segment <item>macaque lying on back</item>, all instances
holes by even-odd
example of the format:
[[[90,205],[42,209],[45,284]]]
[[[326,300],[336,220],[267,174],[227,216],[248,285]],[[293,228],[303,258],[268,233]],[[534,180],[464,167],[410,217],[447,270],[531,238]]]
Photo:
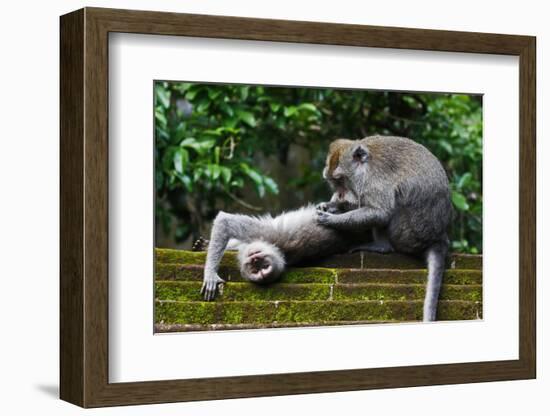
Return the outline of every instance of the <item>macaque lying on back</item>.
[[[265,283],[272,282],[278,278],[287,266],[322,258],[331,255],[345,252],[364,241],[364,233],[342,232],[319,224],[317,218],[317,210],[312,204],[299,209],[283,213],[275,217],[268,215],[259,217],[237,214],[231,214],[220,211],[214,221],[209,242],[201,292],[206,300],[213,300],[217,292],[217,284],[225,282],[218,274],[218,268],[224,252],[229,246],[238,250],[238,259],[242,278],[255,283]]]

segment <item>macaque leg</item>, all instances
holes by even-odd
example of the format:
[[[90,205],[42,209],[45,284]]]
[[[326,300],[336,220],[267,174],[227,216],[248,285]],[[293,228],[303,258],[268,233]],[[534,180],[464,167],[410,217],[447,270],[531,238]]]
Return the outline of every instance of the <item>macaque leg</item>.
[[[391,253],[395,251],[388,238],[386,231],[382,229],[376,228],[372,229],[374,241],[366,244],[355,247],[350,250],[351,253],[362,251],[366,251],[378,253],[383,254]]]
[[[204,271],[203,285],[201,291],[205,300],[209,301],[215,298],[218,284],[225,281],[218,276],[218,268],[226,248],[230,240],[233,239],[245,242],[259,237],[263,228],[261,222],[257,219],[243,215],[231,214],[223,212],[219,212],[214,221],[209,242]]]

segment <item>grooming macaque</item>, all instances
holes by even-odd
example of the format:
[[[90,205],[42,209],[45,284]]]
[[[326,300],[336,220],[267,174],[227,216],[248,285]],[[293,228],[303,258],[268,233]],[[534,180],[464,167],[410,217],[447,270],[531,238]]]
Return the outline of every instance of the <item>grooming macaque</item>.
[[[405,138],[381,136],[373,136],[358,140],[338,139],[331,144],[323,174],[335,192],[330,202],[318,205],[317,220],[319,224],[344,233],[373,230],[374,241],[354,249],[385,253],[393,251],[423,256],[427,263],[428,271],[427,286],[423,314],[424,321],[432,321],[436,319],[437,304],[448,248],[447,230],[452,213],[448,180],[442,165],[424,146]]]
[[[275,217],[268,215],[258,217],[220,212],[214,220],[205,264],[203,285],[201,291],[206,301],[215,299],[218,284],[225,282],[218,274],[218,268],[224,252],[228,248],[237,249],[240,269],[242,277],[254,283],[268,283],[278,278],[287,266],[347,251],[359,243],[361,236],[348,231],[344,232],[318,224],[315,206],[311,205],[300,209],[283,213]]]

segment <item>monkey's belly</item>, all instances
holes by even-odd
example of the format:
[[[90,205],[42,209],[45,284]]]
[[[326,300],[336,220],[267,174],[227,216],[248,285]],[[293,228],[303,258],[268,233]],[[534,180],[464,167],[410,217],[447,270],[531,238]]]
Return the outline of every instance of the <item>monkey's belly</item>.
[[[286,262],[290,265],[301,263],[309,263],[336,254],[340,254],[348,252],[357,245],[359,240],[366,241],[367,237],[359,237],[350,233],[343,233],[315,224],[309,232],[304,234],[296,233],[288,240],[279,246],[285,255]]]
[[[400,252],[413,254],[420,253],[438,241],[446,240],[446,234],[442,226],[433,223],[433,219],[428,220],[417,218],[412,218],[408,216],[399,216],[392,219],[387,229],[388,238],[394,249]]]

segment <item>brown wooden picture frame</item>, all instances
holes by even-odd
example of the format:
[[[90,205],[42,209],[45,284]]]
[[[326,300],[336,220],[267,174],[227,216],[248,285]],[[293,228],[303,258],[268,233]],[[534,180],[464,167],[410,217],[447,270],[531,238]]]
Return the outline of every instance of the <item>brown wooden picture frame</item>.
[[[291,21],[92,8],[86,8],[62,16],[60,20],[60,48],[61,80],[60,105],[61,160],[60,327],[60,398],[80,406],[89,407],[344,391],[536,378],[536,312],[535,295],[536,211],[535,84],[536,42],[535,37]],[[108,372],[108,38],[110,32],[287,42],[509,55],[518,56],[520,69],[519,96],[520,213],[519,218],[519,359],[513,360],[296,373],[121,383],[109,383]]]

